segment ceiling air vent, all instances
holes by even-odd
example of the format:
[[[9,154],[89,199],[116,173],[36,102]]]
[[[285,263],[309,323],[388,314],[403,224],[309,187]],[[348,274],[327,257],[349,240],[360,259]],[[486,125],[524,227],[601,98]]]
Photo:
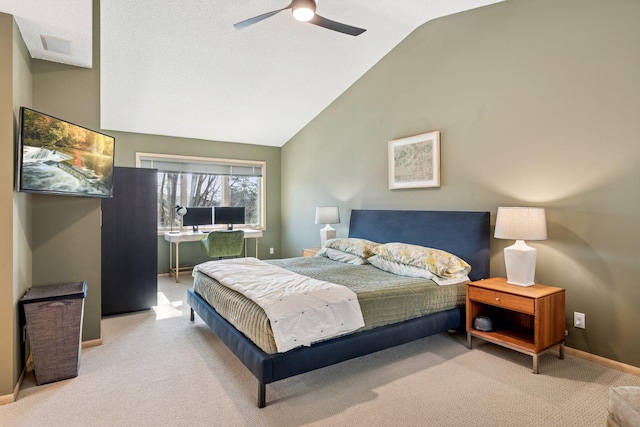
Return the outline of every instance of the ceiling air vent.
[[[70,55],[72,54],[72,43],[71,41],[49,36],[41,35],[42,42],[44,47],[47,51],[63,54]]]

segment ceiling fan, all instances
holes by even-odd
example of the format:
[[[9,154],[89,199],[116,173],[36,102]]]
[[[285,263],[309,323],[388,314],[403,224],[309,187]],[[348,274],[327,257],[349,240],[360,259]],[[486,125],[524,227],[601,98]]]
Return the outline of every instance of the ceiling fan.
[[[327,19],[315,13],[317,5],[317,0],[292,0],[290,4],[284,8],[265,13],[243,21],[233,24],[236,29],[240,30],[275,15],[280,12],[291,8],[293,16],[296,20],[306,22],[335,31],[354,36],[357,36],[363,33],[365,29],[355,27],[345,24]]]

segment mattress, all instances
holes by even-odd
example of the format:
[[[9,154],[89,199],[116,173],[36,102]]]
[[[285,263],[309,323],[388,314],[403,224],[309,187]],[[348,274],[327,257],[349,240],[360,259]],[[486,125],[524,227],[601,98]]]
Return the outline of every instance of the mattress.
[[[266,262],[306,276],[346,286],[357,294],[365,324],[361,330],[370,329],[465,305],[466,282],[439,287],[434,281],[397,275],[385,272],[371,265],[353,265],[334,261],[324,257],[300,257],[280,260],[270,260]],[[194,290],[208,302],[217,312],[251,340],[266,353],[277,353],[276,346],[267,316],[259,306],[239,293],[222,285],[198,270],[194,283]]]

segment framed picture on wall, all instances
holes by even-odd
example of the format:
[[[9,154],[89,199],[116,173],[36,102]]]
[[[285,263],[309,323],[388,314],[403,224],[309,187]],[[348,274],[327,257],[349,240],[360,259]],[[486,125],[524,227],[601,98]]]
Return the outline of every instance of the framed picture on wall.
[[[429,133],[388,141],[388,157],[389,189],[440,187],[440,131],[434,131]]]

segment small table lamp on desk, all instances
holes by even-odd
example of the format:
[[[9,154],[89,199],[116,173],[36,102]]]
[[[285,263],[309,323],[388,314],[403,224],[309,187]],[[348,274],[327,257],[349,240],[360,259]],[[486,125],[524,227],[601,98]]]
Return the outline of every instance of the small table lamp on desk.
[[[317,207],[316,209],[315,224],[326,224],[326,226],[320,230],[321,240],[321,244],[326,240],[336,238],[336,230],[330,225],[340,223],[339,210],[338,206],[328,206],[326,207]]]
[[[175,209],[174,207],[174,212],[177,216],[180,223],[180,227],[182,224],[182,218],[187,212],[187,208],[179,205],[176,205]],[[176,233],[176,234],[180,233],[180,230],[174,232],[173,230],[174,222],[174,218],[172,215],[171,222],[171,229],[170,233]]]
[[[507,283],[522,286],[530,286],[534,284],[536,258],[537,250],[527,245],[523,240],[547,240],[547,233],[545,213],[545,208],[523,207],[498,207],[494,237],[500,239],[516,240],[515,244],[504,249],[504,253],[507,276]]]

